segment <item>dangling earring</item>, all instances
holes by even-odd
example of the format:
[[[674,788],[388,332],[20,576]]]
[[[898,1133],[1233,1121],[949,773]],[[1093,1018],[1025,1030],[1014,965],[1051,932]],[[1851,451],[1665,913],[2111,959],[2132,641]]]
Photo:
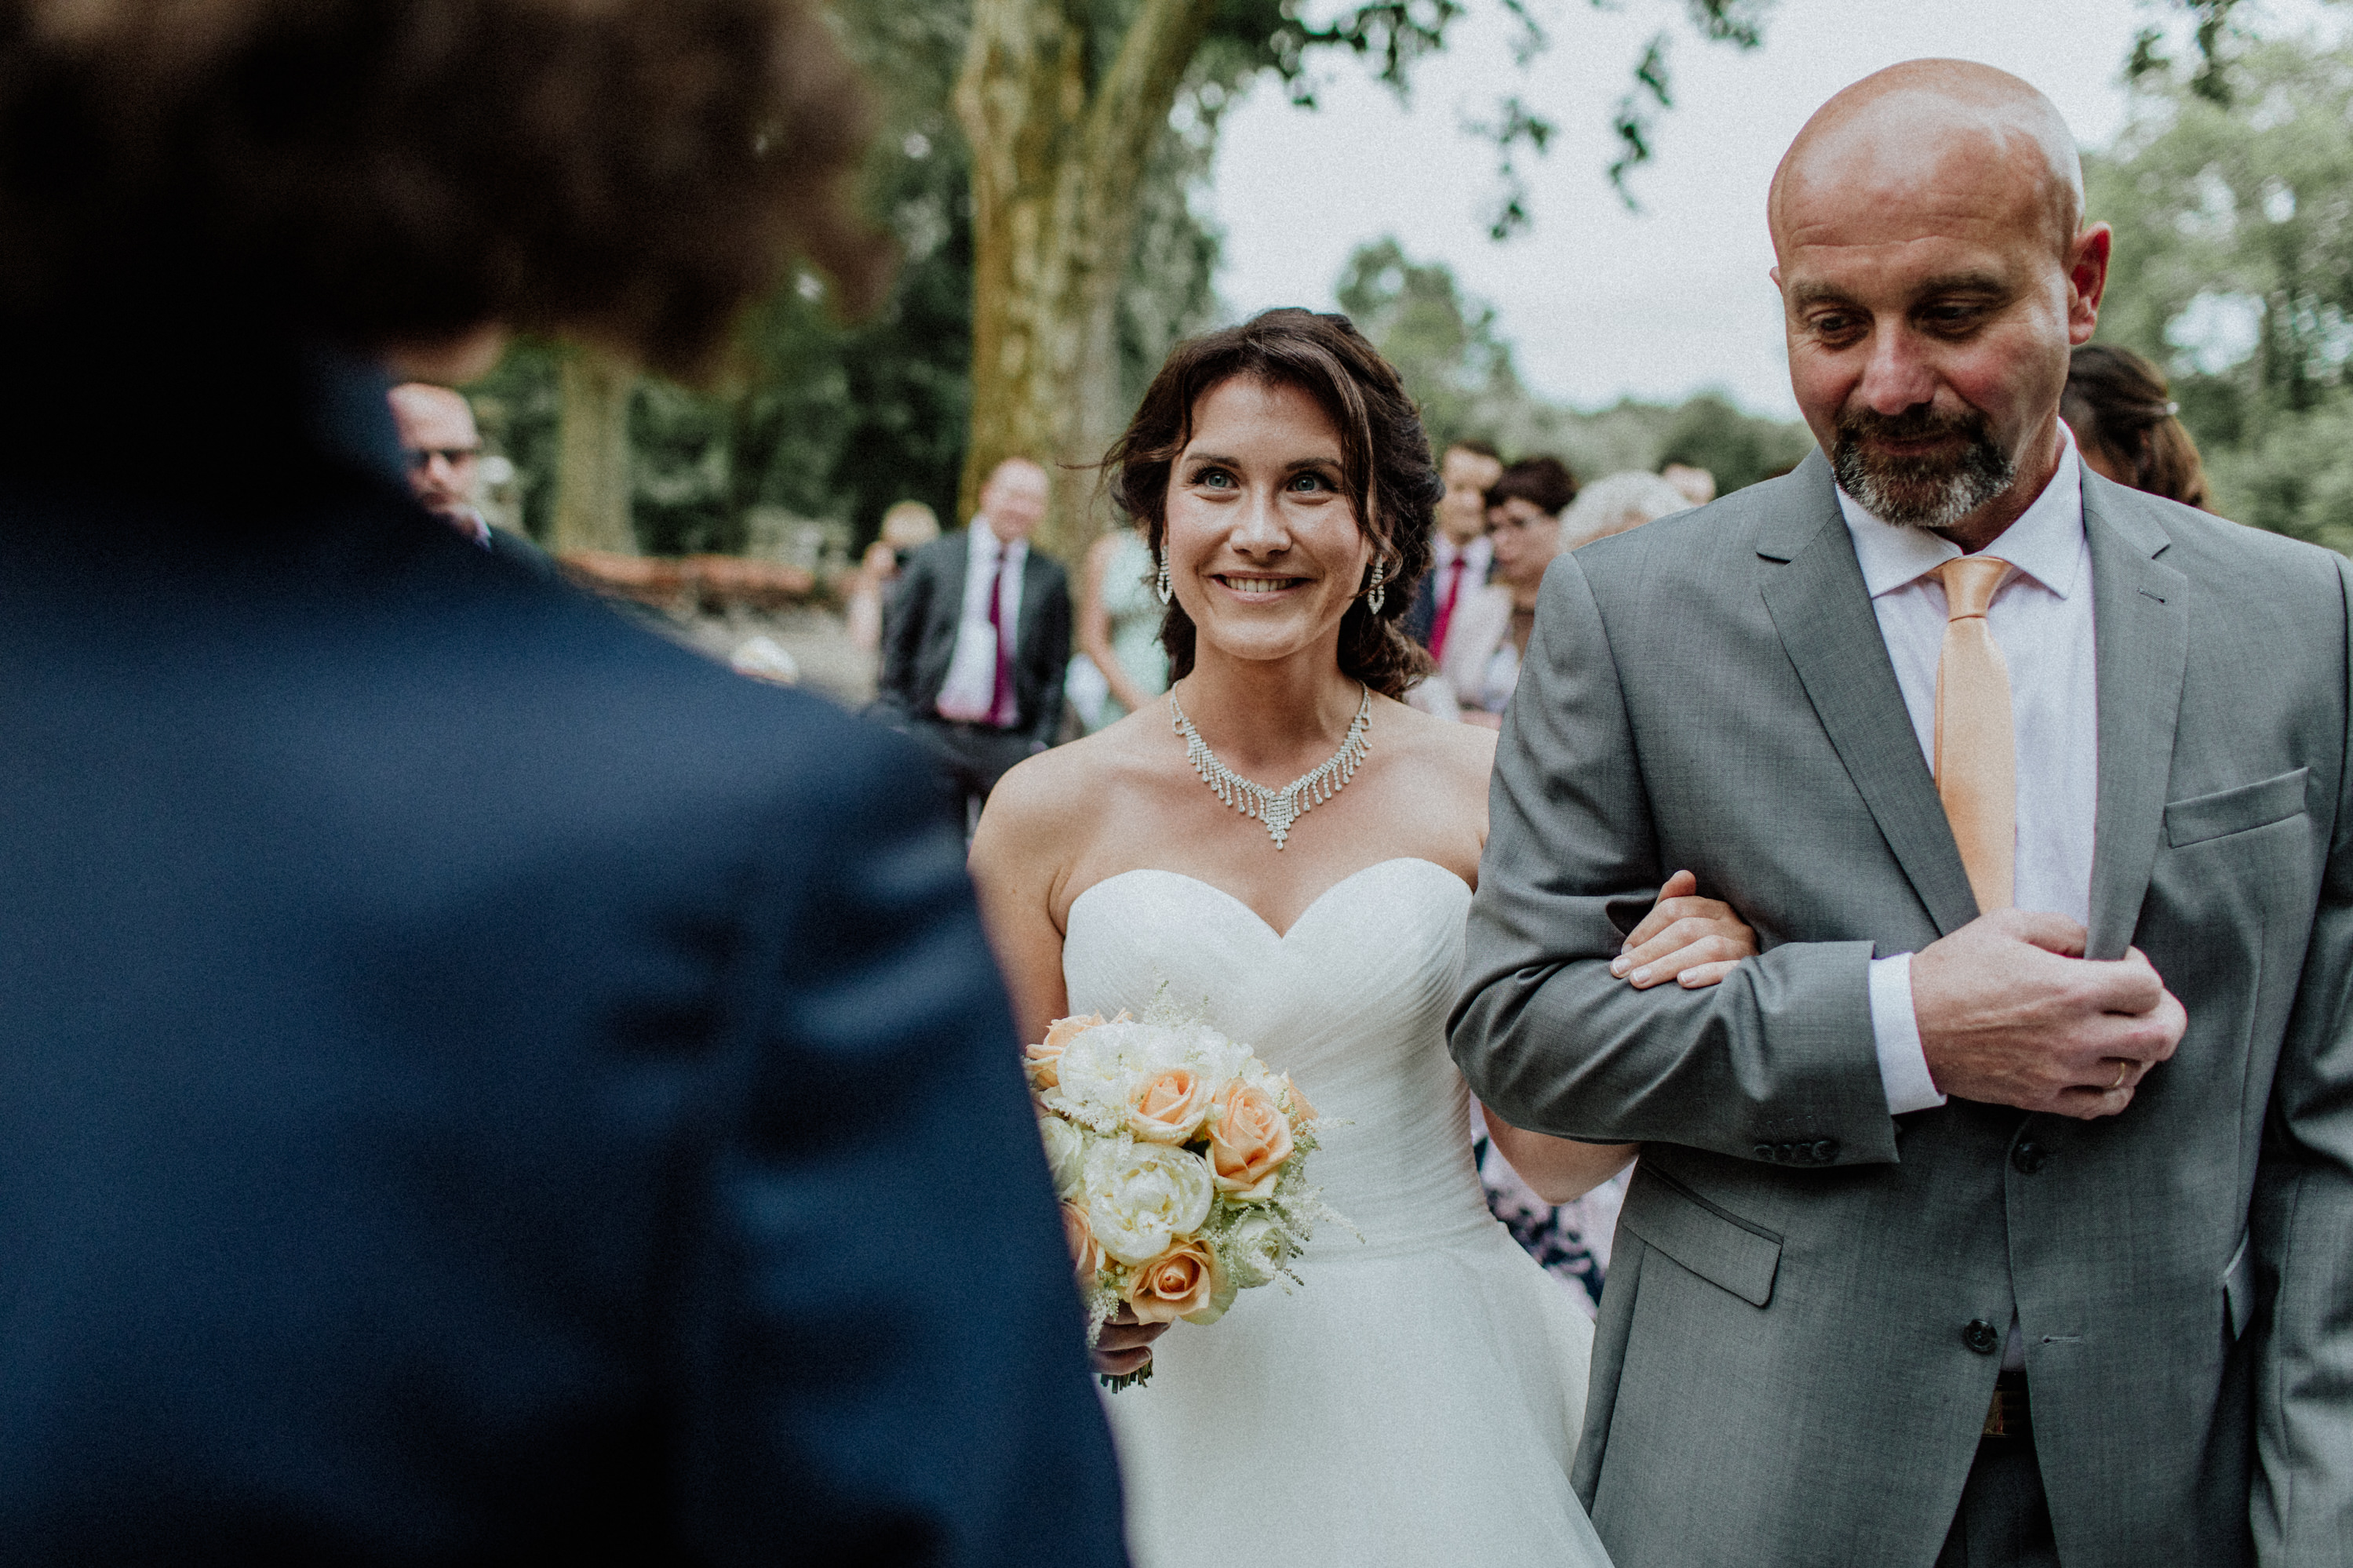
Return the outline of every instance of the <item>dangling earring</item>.
[[[1372,568],[1370,580],[1366,597],[1369,612],[1377,618],[1385,605],[1385,590],[1383,586],[1385,573],[1385,563],[1377,555]]]
[[[1173,595],[1167,552],[1165,544],[1159,552],[1158,574],[1155,592],[1159,600],[1165,607],[1171,603]]]

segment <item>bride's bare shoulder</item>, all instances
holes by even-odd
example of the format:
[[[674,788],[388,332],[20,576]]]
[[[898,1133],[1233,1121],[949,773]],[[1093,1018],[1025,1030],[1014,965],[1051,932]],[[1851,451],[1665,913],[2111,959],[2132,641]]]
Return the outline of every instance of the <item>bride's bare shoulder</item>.
[[[1498,732],[1486,727],[1435,718],[1404,703],[1384,699],[1380,712],[1398,749],[1421,764],[1456,776],[1483,791],[1493,764]]]
[[[1152,762],[1145,744],[1155,724],[1165,731],[1167,721],[1154,709],[1124,719],[1100,731],[1029,757],[1007,773],[991,793],[974,841],[976,858],[1000,850],[1026,856],[1049,846],[1060,855],[1074,847],[1074,826],[1102,819],[1106,805],[1119,792],[1144,783]]]

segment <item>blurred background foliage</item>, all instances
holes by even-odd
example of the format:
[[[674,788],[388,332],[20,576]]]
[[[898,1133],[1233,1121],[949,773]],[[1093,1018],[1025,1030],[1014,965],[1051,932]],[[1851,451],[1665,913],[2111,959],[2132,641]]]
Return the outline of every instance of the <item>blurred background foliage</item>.
[[[2353,47],[2223,35],[2211,58],[2171,63],[2146,43],[2133,57],[2133,117],[2114,145],[2085,159],[2089,214],[2116,226],[2116,258],[2097,337],[2139,351],[2169,371],[2179,412],[2207,458],[2216,511],[2242,521],[2353,552]]]
[[[2221,513],[2353,552],[2353,48],[2252,35],[2226,0],[2178,0],[2200,23],[2193,56],[2168,60],[2152,29],[2126,60],[2133,116],[2113,145],[2085,157],[2090,214],[2116,226],[2116,259],[2099,332],[2168,368],[2182,416],[2205,453]],[[949,103],[965,46],[970,0],[892,0],[833,7],[837,26],[877,87],[883,122],[867,174],[871,207],[899,240],[904,259],[890,302],[871,321],[839,323],[818,278],[797,275],[744,321],[732,374],[708,391],[644,380],[631,408],[634,518],[640,548],[654,553],[771,549],[794,519],[827,523],[840,546],[860,545],[894,500],[923,500],[952,527],[969,413],[973,271],[967,152]],[[1404,373],[1438,441],[1480,436],[1514,456],[1552,451],[1585,479],[1674,458],[1710,468],[1725,491],[1791,467],[1812,444],[1801,424],[1758,417],[1710,393],[1674,406],[1629,401],[1594,413],[1550,405],[1523,384],[1493,308],[1464,296],[1443,264],[1417,262],[1388,238],[1360,246],[1335,286],[1339,302]],[[1118,302],[1122,395],[1133,402],[1173,342],[1221,318],[1213,283],[1221,240],[1193,204],[1211,165],[1220,112],[1252,78],[1269,70],[1303,98],[1303,51],[1322,43],[1278,0],[1225,0],[1154,156],[1133,260]],[[553,510],[559,347],[525,342],[474,392],[487,436],[515,462],[517,507],[531,531],[543,535]],[[1455,0],[1361,9],[1359,37],[1336,40],[1387,74],[1440,45]],[[1510,141],[1501,142],[1504,206],[1515,200]],[[1706,14],[1753,19],[1762,5],[1715,4]],[[1636,113],[1620,133],[1638,147],[1647,121]]]
[[[1594,414],[1545,403],[1520,382],[1510,344],[1498,337],[1493,307],[1466,298],[1444,264],[1414,262],[1392,237],[1358,247],[1335,290],[1341,308],[1398,369],[1419,405],[1435,447],[1465,438],[1485,439],[1511,458],[1547,452],[1563,459],[1582,482],[1627,468],[1654,469],[1670,458],[1705,468],[1715,475],[1721,494],[1792,468],[1813,446],[1812,437],[1801,422],[1772,420],[1744,413],[1722,395],[1705,392],[1678,405],[1626,401]]]

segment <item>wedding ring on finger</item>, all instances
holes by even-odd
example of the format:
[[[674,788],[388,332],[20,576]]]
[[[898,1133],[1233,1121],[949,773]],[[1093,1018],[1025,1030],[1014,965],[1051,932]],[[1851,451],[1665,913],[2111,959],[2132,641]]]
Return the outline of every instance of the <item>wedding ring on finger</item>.
[[[2132,1064],[2130,1058],[2117,1058],[2118,1064],[2117,1076],[2107,1092],[2115,1092],[2122,1089],[2130,1071]]]

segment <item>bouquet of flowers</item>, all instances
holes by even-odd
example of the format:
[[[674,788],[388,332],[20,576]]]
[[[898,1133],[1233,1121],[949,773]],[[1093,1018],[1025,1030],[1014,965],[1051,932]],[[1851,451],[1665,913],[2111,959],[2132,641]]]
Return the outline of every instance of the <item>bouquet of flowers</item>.
[[[1198,1017],[1178,1016],[1156,1000],[1144,1020],[1094,1016],[1057,1019],[1041,1043],[1027,1047],[1025,1064],[1089,1319],[1089,1342],[1124,1304],[1142,1321],[1210,1323],[1225,1313],[1239,1290],[1297,1277],[1289,1267],[1320,1218],[1334,1217],[1303,1177],[1317,1114],[1295,1085]],[[1103,1380],[1115,1388],[1149,1378],[1150,1363],[1135,1373]]]

